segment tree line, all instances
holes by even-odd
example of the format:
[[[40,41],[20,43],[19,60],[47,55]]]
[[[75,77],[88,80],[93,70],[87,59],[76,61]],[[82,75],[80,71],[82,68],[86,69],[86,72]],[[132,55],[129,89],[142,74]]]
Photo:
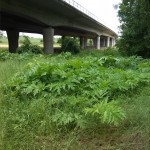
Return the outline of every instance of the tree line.
[[[120,27],[121,31],[121,36],[118,41],[118,46],[120,50],[120,51],[124,52],[129,55],[138,55],[146,58],[149,57],[150,57],[150,1],[148,0],[122,0],[122,3],[119,4],[119,10],[118,12],[119,18],[121,25]]]

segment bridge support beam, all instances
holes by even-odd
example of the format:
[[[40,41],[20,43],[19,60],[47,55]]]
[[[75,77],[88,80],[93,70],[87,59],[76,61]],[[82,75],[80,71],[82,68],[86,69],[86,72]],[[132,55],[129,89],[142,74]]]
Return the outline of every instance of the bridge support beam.
[[[48,28],[43,29],[43,38],[44,52],[46,54],[53,54],[54,52],[53,43],[54,29],[50,27]]]
[[[83,49],[85,48],[84,39],[84,37],[80,37],[80,48]]]
[[[97,36],[97,42],[96,49],[98,49],[99,51],[100,47],[100,36]]]
[[[113,40],[113,45],[114,47],[116,43],[114,42],[116,42],[115,39],[116,38],[111,39]]]
[[[6,30],[8,39],[9,47],[9,52],[12,53],[16,53],[19,43],[18,45],[19,33],[19,32],[15,30],[8,30],[7,31]]]
[[[110,47],[110,37],[107,37],[107,47]]]
[[[80,48],[82,49],[86,49],[87,45],[87,38],[85,37],[80,37]]]

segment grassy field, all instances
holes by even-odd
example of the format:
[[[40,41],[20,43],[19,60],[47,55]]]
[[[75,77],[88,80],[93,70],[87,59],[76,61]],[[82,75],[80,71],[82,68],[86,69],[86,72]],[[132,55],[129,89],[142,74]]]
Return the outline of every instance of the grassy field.
[[[83,128],[78,127],[71,130],[67,130],[58,126],[57,131],[55,128],[51,128],[50,115],[46,112],[42,115],[43,109],[48,109],[48,104],[44,101],[39,100],[36,104],[35,99],[31,97],[29,99],[24,95],[26,98],[19,101],[19,97],[15,98],[14,93],[18,92],[16,87],[16,91],[6,91],[1,87],[0,93],[0,149],[3,150],[149,150],[150,148],[150,86],[149,81],[145,83],[139,81],[139,87],[137,84],[135,89],[119,93],[113,98],[117,98],[118,103],[126,111],[126,119],[117,126],[106,124],[99,124],[95,127]],[[126,61],[127,57],[124,59],[116,50],[104,51],[96,51],[82,51],[80,54],[73,56],[63,54],[52,56],[21,56],[13,54],[7,55],[7,57],[0,52],[0,85],[9,84],[11,79],[17,72],[21,73],[25,76],[26,72],[30,67],[29,66],[33,65],[31,68],[38,67],[42,61],[44,64],[48,62],[54,64],[57,69],[60,67],[56,65],[59,65],[63,63],[68,66],[72,64],[82,60],[81,64],[76,63],[77,68],[83,63],[86,62],[83,67],[88,67],[87,60],[92,60],[95,62],[103,57],[106,59],[108,57],[112,64],[114,60],[121,60]],[[132,63],[124,62],[125,66],[129,67],[126,71],[136,70],[135,65],[140,65],[132,59]],[[140,66],[144,67],[143,72],[150,73],[150,72],[147,66],[150,62],[149,60],[142,60]],[[106,69],[110,68],[110,73],[109,77],[114,76],[111,73],[111,69],[113,69],[113,65],[108,67],[106,63]],[[30,64],[27,68],[25,67],[29,62]],[[33,101],[32,106],[30,105],[30,101]],[[132,73],[127,76],[131,77]],[[30,96],[30,94],[26,95]],[[60,70],[53,70],[56,71]]]
[[[42,38],[37,38],[29,37],[29,39],[33,45],[37,45],[43,47],[43,45]],[[7,37],[4,36],[4,37],[0,39],[0,49],[7,48],[8,48],[8,41]],[[22,44],[22,40],[23,42],[24,38],[25,37],[21,36],[19,38],[19,46],[23,45]],[[57,38],[55,38],[54,41],[54,47],[60,47],[60,44],[57,43]]]

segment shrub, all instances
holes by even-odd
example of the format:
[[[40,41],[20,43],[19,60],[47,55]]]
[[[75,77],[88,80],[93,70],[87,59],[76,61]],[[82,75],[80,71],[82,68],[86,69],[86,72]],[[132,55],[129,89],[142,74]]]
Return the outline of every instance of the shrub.
[[[79,53],[80,49],[78,40],[70,37],[65,37],[62,41],[62,51],[65,52],[70,52],[74,54]]]
[[[30,53],[39,54],[43,54],[43,51],[41,47],[37,45],[33,45],[30,40],[28,36],[24,36],[24,40],[21,42],[22,44],[20,48],[18,48],[18,52],[19,54],[23,53],[27,53],[25,52]]]
[[[14,97],[16,98],[25,105],[28,105],[29,111],[31,108],[31,112],[28,112],[32,117],[33,120],[37,120],[36,123],[39,127],[41,122],[40,118],[44,118],[43,113],[50,119],[47,123],[52,122],[50,123],[54,125],[60,129],[72,129],[76,127],[80,127],[84,128],[87,127],[100,125],[101,123],[118,125],[125,117],[125,113],[113,99],[117,99],[117,96],[132,90],[139,86],[142,82],[146,82],[148,75],[144,76],[141,72],[140,76],[138,73],[138,67],[135,61],[137,58],[123,59],[125,58],[120,59],[110,56],[98,58],[94,57],[74,58],[69,59],[71,54],[69,53],[60,56],[65,60],[60,63],[56,63],[60,57],[58,56],[50,59],[55,59],[51,62],[41,62],[36,59],[33,63],[29,63],[25,72],[17,74],[14,78],[12,82],[6,87],[6,93],[11,93],[10,97]],[[37,114],[40,114],[39,118],[38,119]],[[41,113],[37,113],[38,110]]]
[[[122,3],[119,4],[119,10],[118,14],[121,25],[120,24],[121,34],[121,38],[119,42],[119,47],[120,51],[126,52],[129,55],[136,55],[141,56],[145,58],[149,58],[150,56],[150,44],[149,46],[150,40],[150,25],[149,27],[150,22],[149,18],[150,14],[150,1],[146,0],[123,0]]]

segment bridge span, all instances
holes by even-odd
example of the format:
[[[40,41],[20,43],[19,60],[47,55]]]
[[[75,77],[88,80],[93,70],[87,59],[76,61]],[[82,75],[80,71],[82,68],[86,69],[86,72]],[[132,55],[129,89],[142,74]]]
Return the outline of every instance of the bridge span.
[[[43,35],[44,54],[54,53],[53,42],[53,36],[56,35],[66,36],[79,37],[80,39],[80,43],[81,49],[86,49],[87,45],[87,39],[93,39],[93,45],[96,49],[100,49],[103,47],[107,47],[114,46],[117,35],[116,33],[98,21],[95,15],[94,15],[73,0],[46,0],[48,1],[40,0],[23,0],[25,1],[17,0],[0,0],[0,30],[6,30],[9,44],[9,52],[15,53],[18,47],[19,32],[38,33]]]

